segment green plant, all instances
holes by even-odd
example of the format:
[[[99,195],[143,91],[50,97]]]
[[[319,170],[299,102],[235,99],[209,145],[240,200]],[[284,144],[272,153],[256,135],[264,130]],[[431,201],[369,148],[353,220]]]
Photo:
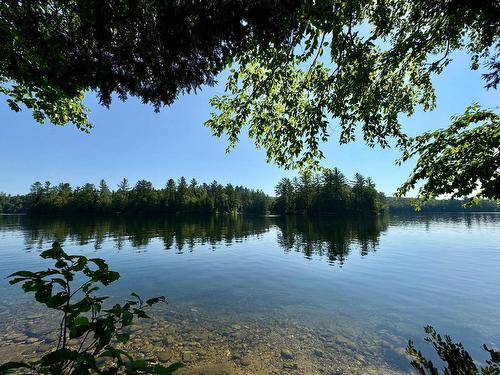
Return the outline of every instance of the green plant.
[[[95,258],[89,259],[80,255],[69,255],[65,253],[58,242],[54,242],[51,248],[41,253],[42,258],[51,259],[55,262],[54,267],[40,272],[20,271],[9,276],[11,285],[22,282],[22,290],[27,293],[33,292],[37,301],[62,314],[57,347],[34,362],[10,362],[0,365],[0,374],[17,369],[38,374],[109,374],[124,373],[128,374],[149,373],[165,375],[170,374],[182,365],[179,362],[166,367],[147,359],[135,359],[128,353],[116,347],[116,343],[125,343],[131,338],[127,328],[131,325],[134,318],[150,318],[144,310],[159,302],[165,302],[165,297],[157,297],[143,301],[137,294],[131,293],[135,300],[128,300],[123,304],[115,304],[106,310],[103,305],[109,297],[96,295],[99,283],[106,286],[120,278],[119,272],[110,271],[107,264],[103,259]],[[77,287],[73,286],[81,278],[85,280]]]
[[[418,157],[416,164],[408,180],[397,190],[396,195],[400,197],[412,191],[419,184],[417,191],[417,207],[424,202],[440,196],[447,195],[453,199],[467,197],[469,206],[485,198],[500,201],[500,159],[499,155],[500,133],[500,113],[493,110],[485,109],[476,104],[468,107],[462,115],[453,117],[452,123],[448,128],[427,132],[414,138],[409,138],[407,146],[402,157],[397,163],[401,164],[414,157]]]
[[[486,361],[486,366],[479,369],[474,362],[470,354],[466,351],[461,343],[454,343],[449,335],[442,337],[435,330],[432,326],[425,326],[425,332],[430,335],[424,339],[428,342],[431,342],[440,359],[446,363],[446,367],[442,370],[442,374],[447,375],[500,375],[500,352],[490,349],[485,345],[482,346],[490,355],[490,359]],[[439,371],[434,365],[432,361],[425,358],[421,352],[416,350],[411,339],[409,341],[405,352],[412,358],[411,363],[412,367],[421,375],[438,375]]]

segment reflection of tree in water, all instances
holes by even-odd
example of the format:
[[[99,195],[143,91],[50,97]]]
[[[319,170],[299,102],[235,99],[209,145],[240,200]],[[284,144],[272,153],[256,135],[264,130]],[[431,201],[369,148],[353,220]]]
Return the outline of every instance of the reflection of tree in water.
[[[376,250],[381,232],[386,230],[390,221],[391,227],[414,227],[419,224],[430,230],[437,223],[463,224],[467,227],[494,223],[496,219],[495,215],[483,214],[441,213],[437,214],[380,216],[349,218],[317,217],[313,218],[297,216],[270,218],[242,215],[150,217],[132,216],[126,217],[119,216],[104,218],[56,218],[25,216],[0,216],[0,233],[14,229],[22,232],[27,250],[46,248],[48,243],[57,240],[63,243],[67,241],[77,245],[91,245],[96,249],[100,249],[104,241],[112,241],[117,249],[131,247],[139,251],[146,251],[152,240],[159,239],[167,250],[172,249],[180,253],[193,250],[196,245],[208,245],[213,247],[241,242],[250,237],[259,236],[268,231],[273,224],[278,228],[278,243],[286,251],[302,252],[309,259],[315,254],[327,258],[330,263],[344,263],[350,251],[357,250],[363,255]]]
[[[331,264],[338,263],[342,265],[353,248],[358,248],[363,256],[377,249],[379,242],[380,233],[388,228],[388,216],[381,216],[350,218],[307,218],[299,216],[280,218],[276,223],[280,230],[278,234],[278,244],[287,251],[303,252],[306,258],[310,258],[314,255],[326,257]]]
[[[90,217],[82,218],[57,218],[22,216],[0,216],[0,231],[15,228],[22,231],[27,250],[40,249],[55,240],[62,242],[69,241],[78,245],[86,245],[92,243],[95,249],[101,248],[103,242],[107,239],[112,239],[118,249],[128,246],[139,249],[147,247],[153,239],[158,238],[163,242],[165,249],[175,249],[179,252],[190,251],[198,244],[216,246],[222,243],[228,245],[242,241],[250,236],[259,236],[269,229],[269,219],[262,217],[220,215],[222,216],[178,216],[165,218],[127,217],[99,218]]]
[[[427,231],[431,231],[434,223],[446,224],[450,224],[455,227],[458,224],[464,224],[469,229],[475,226],[482,226],[496,223],[499,216],[495,213],[469,212],[462,213],[458,212],[451,212],[447,213],[434,213],[402,214],[390,215],[390,226],[407,227],[415,227],[415,225],[423,225]]]

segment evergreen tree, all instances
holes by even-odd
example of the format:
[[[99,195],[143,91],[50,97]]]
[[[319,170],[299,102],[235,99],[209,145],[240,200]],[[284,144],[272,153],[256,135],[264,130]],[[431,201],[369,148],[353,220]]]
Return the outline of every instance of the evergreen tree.
[[[373,182],[370,178],[366,179],[361,175],[356,173],[350,187],[345,177],[337,168],[330,171],[325,171],[320,175],[303,174],[299,178],[295,178],[291,181],[284,177],[277,185],[275,190],[277,197],[271,210],[278,213],[289,213],[302,212],[312,214],[342,214],[358,212],[363,213],[377,213],[385,210],[385,196],[377,191]]]
[[[99,190],[99,194],[97,206],[98,206],[99,211],[108,212],[112,204],[112,195],[110,190],[104,179],[101,179],[98,190]]]

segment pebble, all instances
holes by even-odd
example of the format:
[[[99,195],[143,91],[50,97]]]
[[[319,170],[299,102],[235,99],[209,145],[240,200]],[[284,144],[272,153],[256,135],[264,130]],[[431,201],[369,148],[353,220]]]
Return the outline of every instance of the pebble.
[[[169,318],[170,323],[165,321],[153,322],[147,325],[134,325],[132,340],[122,347],[136,358],[156,358],[161,363],[184,362],[187,367],[178,375],[223,374],[217,369],[224,364],[227,374],[252,374],[264,370],[270,374],[315,373],[324,375],[337,373],[342,374],[392,374],[392,371],[380,372],[392,368],[377,367],[378,355],[372,353],[376,350],[368,350],[374,345],[368,340],[361,340],[355,332],[333,331],[326,330],[318,331],[299,326],[288,320],[267,324],[257,321],[241,321],[233,325],[234,319],[221,319],[220,322],[205,320],[204,312],[199,312],[199,323],[190,314],[188,318]],[[19,353],[36,358],[43,352],[53,350],[57,340],[57,333],[54,327],[20,327],[3,325],[0,318],[0,330],[4,331],[0,338],[2,344],[8,341],[10,346],[20,348]],[[23,340],[23,344],[13,344],[11,339]],[[33,346],[25,346],[28,342]],[[52,343],[47,345],[43,341]],[[45,330],[45,334],[40,333]]]
[[[162,362],[166,362],[170,361],[173,357],[173,353],[169,350],[166,350],[162,351],[157,354],[157,358]]]
[[[288,349],[285,349],[281,350],[281,357],[284,359],[289,360],[294,358],[294,357],[293,353],[289,350]]]
[[[175,339],[174,336],[170,335],[168,335],[163,338],[163,343],[166,345],[171,345],[175,343]]]
[[[318,357],[323,357],[324,355],[323,351],[317,349],[316,348],[313,352],[314,355]]]
[[[185,362],[189,362],[193,360],[193,353],[189,351],[186,351],[182,352],[182,361]]]
[[[298,365],[295,363],[292,364],[286,363],[283,364],[283,369],[288,370],[296,370],[298,369]]]
[[[251,361],[249,357],[247,356],[245,356],[241,358],[240,363],[241,365],[246,367],[251,365]]]

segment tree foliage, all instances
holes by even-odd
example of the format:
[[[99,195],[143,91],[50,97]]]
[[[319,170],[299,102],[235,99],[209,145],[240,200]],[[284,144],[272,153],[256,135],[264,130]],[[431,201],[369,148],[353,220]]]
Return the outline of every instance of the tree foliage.
[[[110,1],[56,0],[17,1],[9,0],[0,3],[0,70],[1,89],[12,109],[19,110],[23,104],[32,109],[37,122],[47,119],[57,124],[72,122],[84,131],[91,127],[81,100],[85,91],[96,91],[103,105],[109,106],[113,93],[123,100],[132,94],[157,109],[171,103],[181,94],[215,83],[216,75],[226,68],[230,68],[225,94],[214,97],[211,101],[214,111],[205,124],[218,136],[228,135],[230,149],[236,145],[242,132],[247,131],[257,146],[266,149],[267,160],[285,168],[318,169],[324,156],[322,146],[333,134],[342,145],[361,135],[368,145],[386,147],[395,143],[408,153],[430,150],[417,141],[407,139],[401,127],[400,117],[412,115],[418,106],[428,111],[435,107],[435,94],[431,77],[441,73],[451,60],[453,51],[466,49],[471,57],[471,69],[476,70],[483,64],[486,89],[496,89],[500,80],[500,7],[497,0],[466,1],[462,0],[395,0],[241,1],[208,0],[200,2],[137,1],[117,0]],[[431,165],[420,176],[427,184],[421,195],[424,200],[448,189],[435,183],[432,176],[441,175],[444,185],[456,188],[454,194],[465,194],[476,186],[472,176],[447,184],[452,175],[438,164],[435,171]],[[469,144],[482,137],[480,130],[467,133]],[[467,162],[472,174],[480,161],[473,155]],[[491,169],[478,170],[477,179],[486,180]],[[497,189],[498,174],[494,172],[490,185]],[[399,192],[407,191],[415,174]]]
[[[200,1],[140,1],[117,0],[109,1],[67,0],[52,0],[20,1],[8,0],[0,2],[0,47],[3,52],[0,58],[0,78],[4,82],[15,82],[12,89],[3,88],[3,92],[10,96],[9,103],[13,109],[19,110],[18,103],[22,103],[33,109],[36,120],[47,118],[55,124],[73,122],[84,130],[90,125],[81,105],[82,91],[96,91],[103,105],[109,106],[114,92],[123,100],[130,95],[139,97],[144,103],[151,103],[158,110],[162,105],[171,104],[179,94],[192,91],[206,84],[215,84],[215,75],[220,72],[236,52],[254,43],[278,42],[288,32],[298,1],[224,1],[220,0]]]
[[[200,184],[193,178],[188,186],[185,178],[181,177],[177,183],[171,178],[163,189],[154,188],[151,182],[144,180],[139,180],[134,187],[130,188],[126,179],[122,180],[115,191],[111,191],[103,179],[97,187],[89,182],[73,189],[68,183],[61,183],[54,186],[48,181],[44,184],[36,182],[32,185],[30,193],[25,196],[17,196],[9,200],[0,196],[0,207],[5,200],[5,212],[25,212],[49,214],[68,213],[106,214],[119,212],[126,213],[166,213],[170,214],[181,213],[238,213],[242,212],[264,214],[269,204],[269,198],[264,192],[230,184],[224,186],[214,181],[209,184],[204,183]]]
[[[415,198],[388,197],[387,200],[388,210],[392,213],[414,213],[416,205],[421,213],[432,212],[495,212],[500,210],[500,206],[495,200],[484,200],[476,201],[472,206],[470,198],[461,200],[457,199],[433,199],[423,202]]]
[[[304,6],[303,13],[287,43],[262,46],[245,51],[236,57],[236,67],[232,69],[226,87],[226,94],[214,97],[210,102],[215,110],[206,124],[218,135],[227,134],[232,148],[237,142],[240,132],[246,129],[257,145],[266,149],[268,160],[286,168],[303,168],[318,167],[323,155],[321,144],[336,132],[341,144],[354,140],[359,126],[365,141],[370,145],[388,146],[392,137],[402,146],[406,145],[399,118],[401,114],[412,115],[417,105],[428,111],[435,107],[435,94],[431,80],[432,74],[439,74],[451,60],[450,54],[453,50],[467,48],[472,56],[472,68],[477,70],[480,60],[492,69],[486,77],[488,87],[496,88],[498,76],[497,53],[500,48],[500,8],[497,1],[466,2],[462,1],[349,1],[318,1]]]
[[[32,111],[33,118],[39,123],[43,123],[47,120],[56,125],[63,126],[69,123],[73,123],[79,129],[87,133],[93,127],[88,118],[89,109],[82,103],[84,95],[83,90],[71,96],[67,96],[64,92],[57,88],[44,86],[40,87],[35,87],[29,84],[21,84],[15,83],[10,85],[6,84],[7,79],[0,72],[0,92],[8,97],[7,102],[10,108],[17,112],[21,111],[21,105]]]
[[[0,192],[0,213],[21,213],[25,211],[26,205],[26,197],[22,195],[10,195]]]
[[[468,108],[463,115],[454,117],[451,125],[445,129],[427,132],[410,140],[408,147],[401,158],[400,163],[417,156],[418,160],[409,178],[398,190],[397,195],[402,196],[415,187],[420,181],[424,181],[423,185],[419,187],[418,197],[425,201],[441,195],[449,195],[453,198],[460,197],[470,197],[500,200],[500,114],[490,110],[481,109],[477,104]]]
[[[66,254],[57,241],[49,249],[44,251],[39,255],[54,262],[54,267],[40,272],[18,271],[9,276],[11,285],[21,283],[24,293],[34,293],[36,301],[57,312],[62,316],[57,347],[34,362],[8,362],[0,365],[0,373],[5,373],[10,370],[21,369],[25,372],[36,374],[110,374],[125,373],[129,374],[150,373],[165,375],[170,374],[182,365],[178,363],[165,367],[150,360],[135,359],[128,353],[118,348],[116,344],[128,342],[130,335],[127,330],[135,318],[149,318],[144,309],[165,300],[164,296],[143,301],[137,294],[132,293],[133,300],[129,300],[122,304],[105,307],[104,303],[109,297],[97,295],[98,285],[106,286],[120,278],[119,273],[110,270],[104,259],[95,258],[89,259],[83,256]],[[81,285],[75,286],[75,280],[85,279]],[[108,359],[109,363],[99,364],[100,359]]]
[[[292,180],[284,177],[277,185],[275,191],[277,196],[271,208],[273,212],[282,213],[336,214],[352,214],[359,213],[372,214],[381,212],[386,209],[386,200],[384,194],[377,191],[370,178],[366,179],[358,173],[350,184],[338,168],[331,171],[327,171],[317,175],[304,174]]]

